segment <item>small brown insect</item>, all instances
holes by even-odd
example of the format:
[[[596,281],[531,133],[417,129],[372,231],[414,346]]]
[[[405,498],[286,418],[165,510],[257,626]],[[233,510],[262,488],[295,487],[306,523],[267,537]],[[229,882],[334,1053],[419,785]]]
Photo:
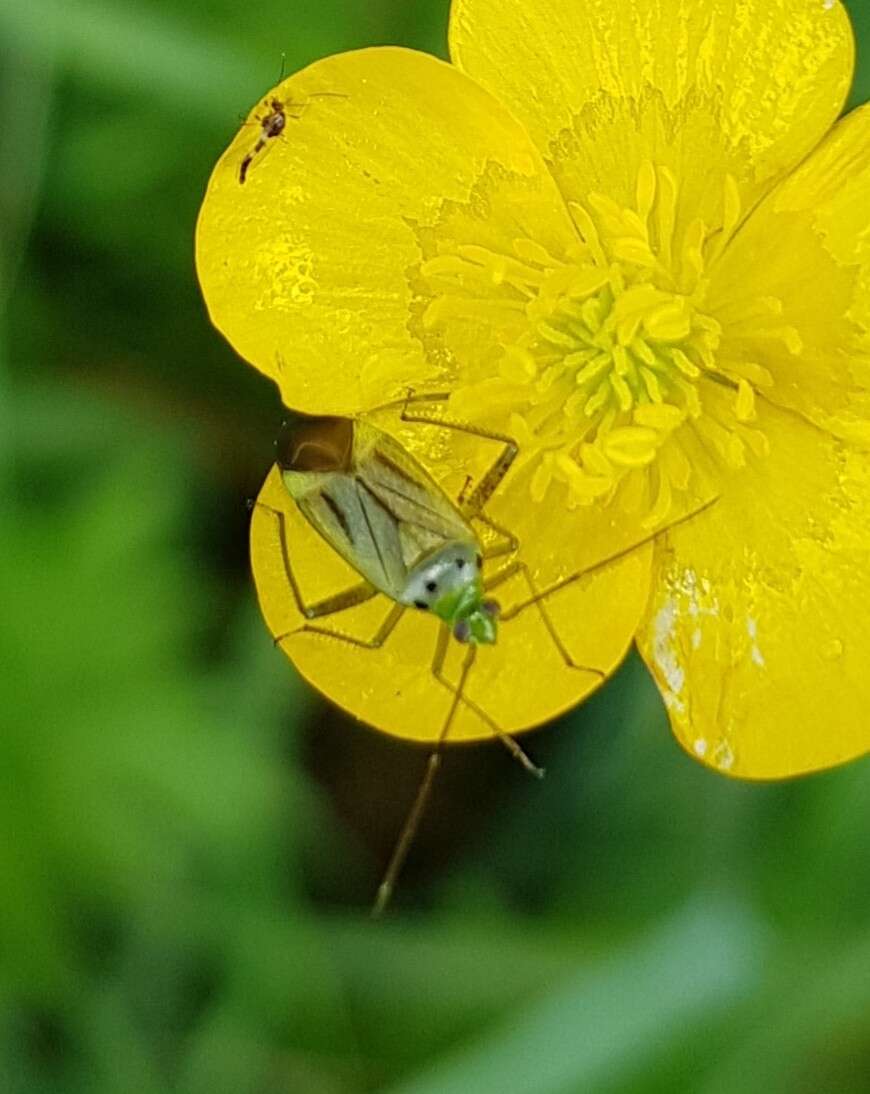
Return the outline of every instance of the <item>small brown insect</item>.
[[[297,103],[290,102],[284,103],[279,98],[273,98],[266,103],[267,112],[257,117],[260,128],[260,134],[253,148],[242,160],[239,171],[239,182],[244,185],[251,162],[266,146],[270,140],[278,137],[283,133],[286,126],[288,111],[295,109],[298,113],[289,116],[299,118],[311,99],[323,97],[347,98],[343,95],[338,93],[322,92],[311,94],[305,102]]]
[[[275,98],[269,102],[270,112],[258,118],[260,125],[260,135],[254,147],[244,158],[240,166],[239,177],[240,185],[245,182],[248,169],[253,159],[265,146],[268,140],[277,137],[283,132],[286,125],[286,117],[284,105],[279,99]]]

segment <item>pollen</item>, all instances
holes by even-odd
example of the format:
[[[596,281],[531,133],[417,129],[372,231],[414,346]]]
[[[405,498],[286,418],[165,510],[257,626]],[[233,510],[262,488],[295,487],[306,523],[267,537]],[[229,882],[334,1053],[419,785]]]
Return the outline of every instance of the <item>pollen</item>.
[[[434,232],[435,250],[420,266],[421,327],[424,340],[451,326],[464,331],[462,338],[445,339],[455,345],[473,329],[488,346],[483,370],[465,369],[462,359],[454,363],[453,410],[468,421],[507,411],[527,459],[539,464],[529,479],[532,499],[540,501],[560,483],[572,505],[619,499],[625,509],[645,506],[644,523],[653,527],[666,520],[676,498],[690,487],[702,450],[723,468],[735,470],[766,453],[766,439],[754,426],[757,395],[773,382],[768,372],[739,347],[775,340],[796,356],[803,350],[797,331],[782,322],[782,302],[770,297],[712,311],[707,299],[710,273],[743,219],[736,181],[727,175],[714,224],[681,218],[679,182],[668,168],[647,162],[639,169],[633,202],[624,206],[599,192],[569,203],[577,243],[566,253],[554,254],[538,241],[524,237],[473,244],[473,214],[462,243],[456,242],[456,210],[450,215],[451,232]]]

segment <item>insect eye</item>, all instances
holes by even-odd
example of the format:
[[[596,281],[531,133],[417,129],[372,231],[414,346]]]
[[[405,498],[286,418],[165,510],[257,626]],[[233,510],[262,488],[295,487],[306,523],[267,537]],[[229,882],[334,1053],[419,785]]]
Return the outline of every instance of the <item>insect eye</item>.
[[[454,637],[461,643],[466,643],[470,640],[471,634],[471,627],[467,620],[461,619],[455,623],[453,630]]]
[[[413,605],[417,608],[421,610],[428,610],[428,605],[425,601],[419,600],[415,600]]]
[[[455,563],[457,569],[462,569],[465,564],[465,558],[456,558]]]
[[[425,587],[428,592],[433,593],[437,590],[437,581],[428,581]]]

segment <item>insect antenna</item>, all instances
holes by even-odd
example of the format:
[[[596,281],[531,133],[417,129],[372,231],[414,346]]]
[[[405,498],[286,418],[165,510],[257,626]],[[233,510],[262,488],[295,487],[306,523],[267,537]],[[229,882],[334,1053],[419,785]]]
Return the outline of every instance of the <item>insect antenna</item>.
[[[397,880],[414,840],[430,797],[435,778],[440,767],[443,746],[459,705],[467,678],[475,658],[476,646],[472,644],[468,647],[462,666],[458,685],[453,694],[452,702],[436,744],[428,758],[426,768],[413,803],[394,848],[382,881],[379,887],[371,913],[372,918],[380,918],[388,906]]]

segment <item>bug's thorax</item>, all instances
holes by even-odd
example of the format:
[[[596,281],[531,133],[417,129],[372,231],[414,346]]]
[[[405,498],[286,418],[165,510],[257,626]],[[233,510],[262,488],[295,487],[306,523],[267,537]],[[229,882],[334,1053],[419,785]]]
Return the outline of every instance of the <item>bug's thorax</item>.
[[[452,629],[454,635],[459,641],[483,644],[490,644],[496,641],[496,620],[498,609],[494,602],[485,598],[481,576],[481,559],[479,546],[475,541],[449,543],[423,560],[410,571],[406,585],[400,598],[401,602],[431,611]]]

